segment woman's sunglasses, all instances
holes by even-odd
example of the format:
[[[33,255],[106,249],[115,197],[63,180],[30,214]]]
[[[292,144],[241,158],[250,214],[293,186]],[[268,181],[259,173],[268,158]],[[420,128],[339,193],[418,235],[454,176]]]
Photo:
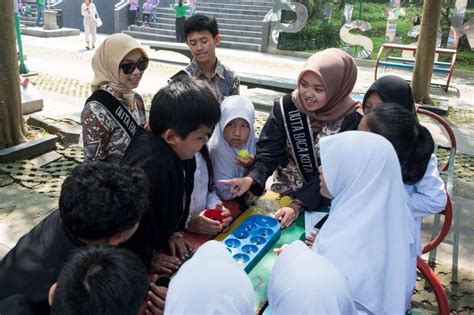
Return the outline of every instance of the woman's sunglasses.
[[[149,63],[149,59],[144,57],[144,58],[139,59],[137,62],[133,63],[128,62],[122,63],[119,66],[120,69],[122,69],[123,73],[127,75],[129,75],[133,73],[136,67],[139,71],[143,71],[147,68]]]

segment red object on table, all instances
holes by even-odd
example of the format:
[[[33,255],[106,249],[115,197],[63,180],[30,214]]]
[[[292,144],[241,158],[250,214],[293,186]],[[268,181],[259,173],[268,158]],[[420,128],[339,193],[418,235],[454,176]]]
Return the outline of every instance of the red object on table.
[[[206,209],[204,213],[204,216],[210,219],[221,222],[222,223],[224,219],[224,218],[222,215],[222,211],[217,209]]]

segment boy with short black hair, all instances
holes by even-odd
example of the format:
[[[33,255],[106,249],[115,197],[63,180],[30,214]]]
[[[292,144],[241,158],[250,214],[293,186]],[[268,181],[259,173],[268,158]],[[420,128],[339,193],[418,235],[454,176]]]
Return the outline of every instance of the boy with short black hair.
[[[51,288],[49,292],[49,303],[51,307],[51,315],[60,314],[79,315],[91,313],[106,315],[126,315],[138,313],[146,297],[149,286],[149,281],[147,271],[142,261],[127,249],[109,246],[89,246],[77,250],[62,268],[57,281]]]
[[[11,295],[20,294],[31,300],[35,311],[42,314],[49,312],[48,300],[48,292],[50,287],[56,280],[60,270],[69,255],[77,248],[92,244],[99,244],[118,245],[128,239],[136,230],[141,217],[148,210],[148,194],[149,188],[147,180],[142,170],[128,167],[121,167],[109,163],[97,162],[92,162],[87,164],[76,167],[62,185],[58,209],[54,211],[28,233],[21,238],[16,245],[5,257],[0,264],[0,301]]]
[[[208,134],[220,118],[220,110],[218,100],[209,85],[203,81],[198,81],[188,76],[179,76],[165,87],[159,90],[153,99],[150,111],[149,126],[152,131],[140,130],[132,140],[120,164],[143,168],[150,180],[150,211],[144,216],[138,229],[134,236],[124,245],[139,255],[146,264],[150,266],[151,271],[164,272],[170,272],[178,267],[182,259],[186,257],[190,250],[190,244],[184,240],[183,233],[188,215],[191,195],[193,188],[193,176],[196,166],[194,156],[208,140]],[[169,248],[171,256],[163,254],[161,250]]]
[[[216,18],[200,14],[196,14],[185,21],[184,26],[184,34],[186,42],[194,57],[190,64],[184,70],[195,78],[208,81],[218,95],[220,103],[227,96],[239,94],[240,80],[237,74],[232,70],[220,62],[216,56],[215,51],[216,47],[221,41],[221,34],[219,33]]]

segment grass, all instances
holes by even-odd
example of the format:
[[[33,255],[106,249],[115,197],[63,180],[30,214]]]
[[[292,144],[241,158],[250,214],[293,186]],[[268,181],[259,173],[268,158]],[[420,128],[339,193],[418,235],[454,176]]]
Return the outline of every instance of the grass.
[[[339,30],[341,26],[341,19],[343,11],[335,4],[331,20],[330,25],[322,25],[322,19],[317,12],[310,18],[303,29],[297,33],[281,33],[278,48],[284,50],[290,50],[312,52],[318,51],[330,47],[346,47],[339,37]],[[365,32],[357,30],[352,30],[351,33],[358,34],[369,37],[373,43],[373,50],[368,59],[375,60],[380,47],[388,41],[384,38],[387,24],[387,18],[384,13],[389,3],[378,3],[364,2],[362,5],[362,14],[360,19],[371,23],[372,29]],[[406,16],[400,16],[397,23],[397,37],[401,37],[401,44],[413,44],[417,40],[408,36],[407,33],[413,26],[413,21],[416,16],[421,14],[421,8],[411,7],[406,8]],[[460,70],[474,71],[474,51],[470,50],[458,50],[455,67],[455,69]],[[354,7],[352,17],[353,21],[359,19],[359,3],[353,2]],[[474,9],[466,9],[465,22],[474,15]],[[401,56],[401,51],[397,53]]]

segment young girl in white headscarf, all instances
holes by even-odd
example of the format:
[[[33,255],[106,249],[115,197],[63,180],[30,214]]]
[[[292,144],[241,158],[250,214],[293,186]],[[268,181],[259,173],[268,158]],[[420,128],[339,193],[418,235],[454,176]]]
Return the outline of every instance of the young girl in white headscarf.
[[[130,120],[134,120],[137,126],[143,126],[146,122],[144,102],[141,96],[133,91],[138,85],[148,65],[148,58],[144,49],[139,45],[137,41],[128,35],[121,33],[117,33],[106,38],[95,52],[92,61],[94,76],[91,85],[93,93],[86,103],[81,115],[81,121],[83,133],[84,157],[85,161],[97,160],[119,164],[131,139],[130,131],[121,124],[107,108],[107,106],[118,101],[123,105],[124,112],[129,116]]]
[[[407,200],[401,174],[400,165],[394,148],[388,140],[376,134],[358,131],[350,131],[320,139],[321,160],[320,175],[321,194],[332,199],[330,215],[315,239],[312,250],[330,260],[348,280],[354,302],[359,311],[374,314],[403,314],[408,308],[413,291],[412,282],[413,271],[416,267],[416,257],[414,240],[415,230],[413,217],[407,205]]]
[[[235,262],[226,248],[220,241],[208,241],[199,248],[190,260],[184,263],[170,283],[166,298],[164,314],[212,314],[216,315],[223,314],[254,314],[255,299],[254,290],[249,278],[240,265]]]
[[[304,243],[298,240],[289,245],[280,255],[276,260],[271,272],[268,287],[268,299],[272,314],[276,315],[297,314],[343,314],[348,315],[357,313],[351,294],[348,281],[331,261],[309,249]]]
[[[217,193],[222,200],[229,200],[235,198],[227,185],[219,184],[217,180],[229,179],[243,176],[247,168],[251,166],[255,160],[256,144],[256,138],[254,128],[255,109],[253,105],[248,98],[238,95],[226,97],[221,105],[221,118],[208,144],[213,170]]]

